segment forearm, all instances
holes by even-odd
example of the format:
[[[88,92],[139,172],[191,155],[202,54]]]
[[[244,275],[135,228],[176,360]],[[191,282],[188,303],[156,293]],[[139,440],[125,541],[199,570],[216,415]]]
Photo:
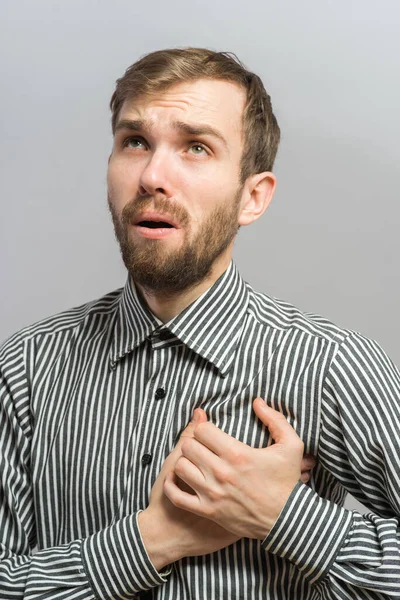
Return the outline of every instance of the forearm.
[[[95,597],[104,600],[118,597],[133,598],[137,592],[162,584],[166,580],[159,575],[147,557],[136,522],[136,514],[117,521],[113,525],[82,540],[77,540],[65,545],[41,550],[32,556],[11,553],[4,545],[0,545],[0,596],[2,600],[21,600],[29,597],[29,600],[78,598],[82,600],[91,600]]]
[[[371,514],[363,516],[340,507],[333,503],[318,497],[316,493],[299,482],[274,527],[263,543],[264,548],[268,551],[292,562],[316,588],[320,589],[324,598],[338,600],[347,597],[375,599],[400,599],[400,550],[398,545],[399,525],[397,519],[383,519]]]
[[[68,590],[72,596],[76,594],[80,600],[93,600],[93,592],[84,569],[81,557],[81,541],[76,541],[69,544],[40,551],[33,555],[24,555],[12,553],[0,544],[0,597],[4,600],[20,600],[27,598],[34,600],[45,598],[66,598]]]

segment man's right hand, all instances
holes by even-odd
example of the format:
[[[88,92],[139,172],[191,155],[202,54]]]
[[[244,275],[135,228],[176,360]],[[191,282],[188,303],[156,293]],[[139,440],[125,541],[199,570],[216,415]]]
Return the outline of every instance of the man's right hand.
[[[149,557],[155,568],[159,571],[164,567],[186,556],[206,555],[226,547],[240,539],[214,522],[175,507],[163,493],[163,485],[166,475],[174,472],[175,465],[181,454],[181,445],[186,437],[193,437],[193,431],[197,424],[208,419],[203,409],[195,409],[192,420],[182,433],[177,445],[167,458],[152,488],[149,505],[138,517],[138,523],[142,538]],[[180,485],[185,485],[182,481]]]

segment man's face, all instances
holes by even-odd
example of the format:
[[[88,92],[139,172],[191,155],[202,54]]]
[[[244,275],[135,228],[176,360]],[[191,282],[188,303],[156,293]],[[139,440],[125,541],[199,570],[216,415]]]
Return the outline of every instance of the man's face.
[[[125,102],[122,106],[116,128],[113,151],[110,157],[108,172],[108,202],[124,262],[134,281],[149,291],[159,291],[172,295],[192,287],[204,280],[211,272],[216,261],[229,262],[238,225],[238,219],[241,208],[242,187],[239,180],[242,145],[242,116],[246,95],[237,85],[229,82],[205,79],[175,85],[162,93]]]

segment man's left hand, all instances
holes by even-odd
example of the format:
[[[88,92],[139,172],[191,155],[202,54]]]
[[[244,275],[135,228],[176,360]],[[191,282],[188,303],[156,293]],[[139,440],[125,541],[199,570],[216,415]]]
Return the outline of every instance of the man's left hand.
[[[293,489],[301,477],[301,468],[304,446],[301,440],[282,414],[269,407],[261,398],[257,398],[252,405],[257,416],[268,428],[275,443],[265,448],[253,448],[239,441],[222,431],[210,422],[200,423],[195,429],[193,438],[186,439],[182,446],[182,456],[177,460],[174,473],[192,489],[193,493],[179,487],[173,473],[169,474],[164,483],[164,492],[173,504],[177,507],[212,520],[233,533],[241,537],[264,539],[273,526]]]

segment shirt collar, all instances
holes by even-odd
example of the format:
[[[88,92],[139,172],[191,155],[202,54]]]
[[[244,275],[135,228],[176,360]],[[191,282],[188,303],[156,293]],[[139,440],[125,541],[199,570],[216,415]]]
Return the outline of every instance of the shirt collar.
[[[137,292],[129,276],[120,298],[114,336],[111,351],[111,362],[115,364],[122,357],[133,350],[158,329],[162,328],[167,329],[178,339],[196,353],[216,366],[223,376],[226,376],[233,362],[243,326],[249,302],[249,290],[239,273],[235,264],[231,261],[230,265],[217,281],[196,300],[178,315],[165,324],[151,313],[145,302]]]

